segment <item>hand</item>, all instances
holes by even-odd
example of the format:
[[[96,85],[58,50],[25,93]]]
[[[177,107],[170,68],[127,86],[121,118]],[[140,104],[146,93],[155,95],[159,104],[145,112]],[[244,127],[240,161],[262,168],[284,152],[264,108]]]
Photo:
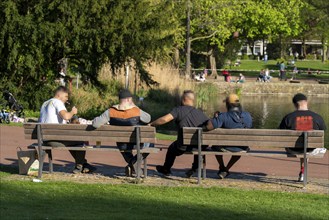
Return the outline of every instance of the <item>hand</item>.
[[[71,111],[72,114],[75,115],[78,113],[78,109],[74,106]]]
[[[220,113],[220,111],[216,111],[214,114],[214,118],[218,117]]]

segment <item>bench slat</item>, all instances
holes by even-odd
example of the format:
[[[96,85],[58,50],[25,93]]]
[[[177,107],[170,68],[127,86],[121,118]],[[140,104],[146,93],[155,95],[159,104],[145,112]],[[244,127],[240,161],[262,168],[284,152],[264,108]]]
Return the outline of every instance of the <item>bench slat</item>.
[[[96,129],[91,125],[75,124],[41,124],[42,131],[43,130],[52,129],[71,130],[83,130],[90,131],[94,130],[101,131],[134,131],[136,127],[132,126],[120,126],[108,125],[104,125]],[[37,125],[41,123],[26,123],[23,125],[24,129],[36,129]],[[150,132],[155,131],[155,128],[150,126],[140,126],[141,132]]]
[[[238,135],[240,136],[232,135],[219,135],[203,133],[202,138],[203,140],[207,140],[228,141],[238,141],[242,142],[247,141],[265,141],[270,142],[268,141],[279,142],[290,142],[303,141],[303,136],[297,137],[299,136],[256,136]],[[323,137],[309,137],[308,139],[309,143],[313,142],[314,143],[319,143],[323,142]],[[189,134],[185,134],[183,139],[188,139],[197,140],[197,139],[196,135]]]
[[[63,136],[61,135],[70,136],[91,136],[93,137],[98,136],[105,137],[109,136],[118,137],[135,137],[136,133],[137,132],[131,132],[111,131],[96,131],[98,130],[92,131],[91,131],[71,130],[43,130],[42,132],[43,136],[46,135],[58,135]],[[150,132],[141,132],[141,137],[144,138],[151,138],[155,136],[154,133]]]
[[[119,142],[134,143],[136,142],[136,138],[134,137],[105,137],[81,136],[68,136],[48,135],[43,135],[43,139],[46,140],[50,140],[57,141],[55,140],[70,141],[94,141],[113,142]],[[144,143],[155,143],[156,138],[141,138],[141,142]],[[30,139],[31,136],[27,134],[26,139]]]
[[[120,151],[117,147],[109,146],[102,146],[98,148],[96,147],[91,148],[81,147],[57,147],[43,146],[41,147],[45,150],[62,150],[85,151],[102,151],[121,152],[126,152],[121,150]],[[146,149],[141,149],[141,153],[155,153],[159,152],[159,149],[157,148],[144,148]],[[133,153],[137,153],[137,149],[134,149],[130,151]],[[35,145],[31,145],[30,148],[35,148]]]
[[[303,154],[294,155],[290,154],[285,153],[287,152],[281,151],[261,151],[251,150],[253,151],[245,152],[239,152],[235,153],[229,152],[207,151],[202,151],[201,155],[218,155],[243,156],[247,156],[266,157],[288,157],[299,158],[303,158]],[[309,155],[308,153],[307,157],[310,158],[323,158],[323,155]],[[190,152],[195,155],[198,155],[198,151],[196,150],[194,150]]]
[[[251,141],[243,140],[245,141],[235,140],[237,141],[223,140],[220,141],[216,140],[203,140],[202,144],[205,145],[211,145],[232,146],[248,146],[253,147],[251,146],[264,147],[290,147],[303,148],[303,142],[291,142],[265,141]],[[197,145],[197,140],[191,139],[184,139],[184,144],[189,145]],[[309,148],[316,148],[323,147],[323,142],[319,143],[309,143]]]
[[[225,129],[220,128],[210,131],[204,131],[203,134],[227,135],[241,135],[260,136],[299,136],[303,134],[303,132],[301,131],[290,130],[270,129]],[[318,130],[311,130],[313,131],[308,131],[308,136],[311,137],[320,137],[324,136],[324,131]],[[183,128],[183,131],[184,135],[187,134],[197,134],[197,128]]]

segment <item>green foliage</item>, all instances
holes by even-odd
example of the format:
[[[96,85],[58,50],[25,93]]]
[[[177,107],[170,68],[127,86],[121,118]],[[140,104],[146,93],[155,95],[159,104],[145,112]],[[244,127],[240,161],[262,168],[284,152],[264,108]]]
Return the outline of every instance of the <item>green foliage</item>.
[[[90,83],[82,86],[78,89],[72,86],[72,90],[70,99],[71,105],[69,109],[75,105],[78,109],[78,115],[83,118],[90,120],[97,116],[98,116],[111,106],[118,103],[118,93],[123,87],[121,83],[112,79],[111,81],[106,81],[102,82],[101,86],[101,90],[91,84]]]
[[[179,22],[170,16],[175,13],[175,5],[167,1],[141,0],[136,1],[124,0],[119,1],[113,0],[78,0],[74,1],[68,0],[61,1],[57,0],[47,1],[5,0],[0,2],[0,61],[1,87],[12,91],[19,96],[23,94],[22,99],[30,109],[37,109],[41,100],[50,95],[47,89],[53,87],[54,79],[58,77],[58,61],[63,58],[68,58],[69,64],[68,68],[74,68],[85,78],[89,79],[94,85],[101,88],[101,84],[98,80],[98,73],[103,64],[110,61],[113,70],[121,67],[124,63],[134,61],[139,64],[141,80],[144,80],[151,85],[153,81],[140,63],[155,60],[162,60],[169,56],[176,35],[176,31]],[[45,83],[50,85],[44,88]]]
[[[218,87],[215,85],[211,83],[202,83],[197,86],[195,90],[196,98],[196,102],[197,100],[196,106],[199,108],[204,108],[209,101],[216,95],[218,94]]]
[[[146,98],[156,102],[161,103],[172,104],[176,103],[177,100],[179,96],[178,97],[177,93],[175,94],[171,93],[169,90],[165,89],[150,89]]]

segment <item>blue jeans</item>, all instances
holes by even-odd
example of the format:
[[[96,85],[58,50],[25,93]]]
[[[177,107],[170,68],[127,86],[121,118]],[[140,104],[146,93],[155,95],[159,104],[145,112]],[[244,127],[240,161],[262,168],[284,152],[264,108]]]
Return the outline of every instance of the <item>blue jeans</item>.
[[[132,154],[132,152],[121,152],[122,155],[125,161],[130,165],[132,165],[136,163],[137,161],[137,154],[135,155]],[[117,144],[118,148],[121,150],[131,150],[135,148],[136,146],[134,144],[118,143]],[[141,149],[148,148],[153,148],[154,146],[154,144],[152,143],[143,143],[145,144],[141,144]],[[148,153],[143,153],[142,156],[143,160],[144,159],[150,154]]]

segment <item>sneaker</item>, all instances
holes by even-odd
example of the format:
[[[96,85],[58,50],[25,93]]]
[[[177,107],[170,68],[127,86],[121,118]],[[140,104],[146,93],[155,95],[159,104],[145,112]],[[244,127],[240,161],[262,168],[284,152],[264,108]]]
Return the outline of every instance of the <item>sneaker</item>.
[[[83,167],[82,173],[92,173],[97,170],[97,168],[87,163],[85,163],[84,162]]]
[[[132,175],[132,170],[130,165],[127,165],[125,168],[125,173],[126,177],[131,177]]]
[[[219,171],[217,174],[219,178],[219,179],[223,179],[229,176],[229,172],[227,171]]]
[[[156,168],[157,172],[166,176],[170,176],[171,173],[170,170],[165,169],[163,166],[158,166],[160,165],[156,166]]]
[[[190,178],[192,175],[196,173],[196,170],[194,169],[189,169],[185,174],[186,178]]]
[[[299,175],[298,182],[303,182],[304,180],[304,173],[300,172]]]
[[[76,165],[72,172],[75,174],[82,173],[83,171],[83,165],[81,164],[76,164]]]

